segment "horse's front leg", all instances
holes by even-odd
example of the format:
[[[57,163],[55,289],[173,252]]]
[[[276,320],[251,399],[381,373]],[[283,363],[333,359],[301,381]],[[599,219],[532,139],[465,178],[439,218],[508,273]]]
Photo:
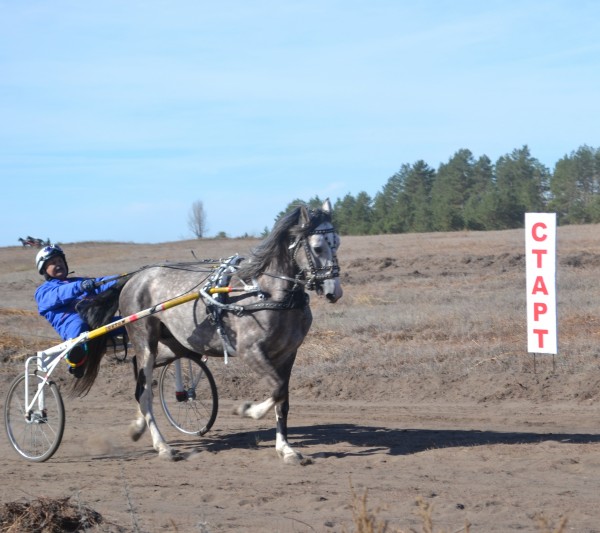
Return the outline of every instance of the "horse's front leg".
[[[301,454],[292,448],[287,439],[287,418],[289,410],[289,401],[287,400],[275,405],[276,423],[276,451],[281,459],[287,464],[300,464],[304,465],[310,463]]]
[[[289,408],[289,383],[291,372],[297,351],[290,352],[283,357],[283,361],[277,367],[263,350],[251,350],[246,353],[247,362],[261,375],[265,377],[274,389],[269,398],[261,402],[245,402],[234,411],[241,416],[256,419],[262,419],[271,409],[275,408],[276,420],[276,451],[280,458],[287,464],[307,464],[311,461],[305,460],[302,455],[294,450],[290,445],[287,439],[287,420]]]
[[[136,399],[138,400],[140,416],[130,425],[130,434],[134,440],[138,440],[144,430],[140,428],[143,423],[148,427],[150,431],[154,449],[159,453],[159,457],[171,460],[176,460],[180,458],[178,453],[173,450],[166,442],[158,427],[153,413],[152,402],[153,397],[152,390],[152,378],[153,364],[147,364],[138,374],[136,390]]]
[[[276,451],[281,459],[287,464],[306,464],[305,460],[302,455],[294,450],[289,443],[287,439],[287,417],[289,410],[289,403],[287,399],[277,404],[274,398],[270,398],[260,403],[247,402],[238,407],[235,411],[238,415],[258,420],[262,418],[274,407],[276,416]]]

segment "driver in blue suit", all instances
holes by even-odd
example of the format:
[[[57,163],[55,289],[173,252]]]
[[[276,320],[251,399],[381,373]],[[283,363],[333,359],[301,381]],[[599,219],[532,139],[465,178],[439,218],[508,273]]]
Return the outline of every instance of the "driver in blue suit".
[[[39,274],[43,275],[46,281],[36,289],[35,294],[39,314],[46,318],[63,340],[72,339],[91,328],[78,313],[75,306],[80,301],[98,294],[110,288],[116,281],[114,276],[94,278],[68,277],[68,268],[65,254],[58,244],[45,247],[39,251],[36,257],[36,266]],[[83,365],[87,357],[87,345],[74,347],[68,357],[69,371],[77,377],[82,377],[84,369]],[[124,327],[110,332],[111,337],[124,334]]]

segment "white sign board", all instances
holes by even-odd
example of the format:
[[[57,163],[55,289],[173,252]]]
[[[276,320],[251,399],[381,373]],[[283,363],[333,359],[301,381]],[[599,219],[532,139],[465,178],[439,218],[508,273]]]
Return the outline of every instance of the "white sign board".
[[[526,246],[526,279],[527,301],[527,324],[528,352],[534,353],[557,354],[556,274],[556,213],[525,213]]]

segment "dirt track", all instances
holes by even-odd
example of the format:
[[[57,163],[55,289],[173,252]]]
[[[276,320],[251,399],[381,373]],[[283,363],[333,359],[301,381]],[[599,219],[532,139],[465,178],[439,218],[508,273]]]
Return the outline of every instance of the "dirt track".
[[[303,467],[284,466],[274,452],[274,422],[272,417],[258,422],[239,418],[231,413],[243,393],[257,394],[254,389],[232,386],[230,374],[244,363],[235,359],[227,370],[219,360],[210,361],[220,392],[220,411],[213,430],[199,440],[185,438],[169,428],[161,413],[159,421],[169,439],[187,458],[173,464],[158,459],[147,434],[137,443],[130,440],[126,429],[135,412],[130,362],[120,364],[107,355],[97,384],[86,398],[66,399],[67,424],[63,442],[55,456],[45,464],[27,464],[8,445],[3,428],[0,450],[1,502],[41,497],[63,498],[69,496],[102,514],[107,523],[100,530],[152,532],[168,531],[323,532],[353,531],[353,493],[360,497],[368,490],[368,505],[380,521],[388,520],[390,530],[423,530],[416,501],[421,499],[432,507],[434,531],[461,532],[469,522],[471,532],[546,531],[536,517],[543,515],[551,532],[563,516],[569,517],[565,531],[600,532],[600,439],[597,395],[570,394],[574,377],[566,375],[560,387],[550,379],[548,387],[557,387],[556,400],[544,401],[531,390],[544,388],[544,375],[522,376],[517,385],[509,377],[505,383],[530,392],[498,398],[497,374],[481,373],[440,388],[439,376],[421,375],[408,392],[408,378],[397,377],[375,382],[370,375],[352,376],[352,385],[338,399],[332,389],[346,378],[344,373],[323,376],[321,398],[300,380],[291,384],[290,440],[311,462]],[[28,268],[21,249],[0,249],[0,281],[6,305],[0,309],[3,333],[53,344],[52,333],[34,311],[31,294],[39,279]],[[78,260],[91,272],[112,272],[108,252],[80,247]],[[0,384],[2,392],[18,370],[20,347],[3,345]],[[138,246],[126,257],[129,264],[144,264],[167,252],[148,246]],[[581,383],[581,388],[597,389],[598,373],[585,376],[592,383]],[[316,305],[316,320],[329,309]],[[63,389],[71,377],[61,372]],[[352,280],[360,274],[348,267]],[[128,265],[113,265],[119,272]],[[352,297],[352,288],[346,287],[347,296]]]
[[[1,492],[2,501],[43,496],[59,498],[69,495],[101,513],[105,519],[133,531],[352,531],[352,488],[358,496],[368,489],[368,501],[379,518],[398,528],[420,530],[422,521],[415,513],[419,496],[432,505],[434,522],[439,530],[455,531],[470,522],[472,531],[539,531],[534,515],[541,512],[556,524],[561,514],[569,514],[569,531],[598,531],[597,493],[600,476],[599,436],[595,430],[596,406],[543,406],[521,402],[499,406],[384,403],[295,401],[292,409],[290,439],[312,463],[303,467],[283,466],[275,456],[273,420],[258,422],[240,419],[230,413],[234,403],[223,398],[215,429],[200,440],[185,439],[169,429],[170,440],[187,456],[185,461],[170,463],[158,459],[147,436],[136,444],[127,437],[127,426],[133,412],[129,394],[119,392],[129,369],[115,363],[105,367],[104,377],[86,398],[67,401],[67,428],[59,452],[45,464],[29,464],[21,460],[5,445],[0,453],[0,468],[6,481]],[[161,416],[163,428],[169,427]]]

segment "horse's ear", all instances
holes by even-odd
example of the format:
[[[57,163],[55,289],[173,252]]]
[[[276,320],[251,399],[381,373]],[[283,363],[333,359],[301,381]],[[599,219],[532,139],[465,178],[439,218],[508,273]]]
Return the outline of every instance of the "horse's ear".
[[[322,209],[324,213],[331,214],[332,212],[332,206],[330,201],[328,197],[323,203],[322,205]]]
[[[299,222],[301,226],[305,226],[309,223],[310,219],[310,215],[306,206],[301,204],[300,209],[300,218]]]

